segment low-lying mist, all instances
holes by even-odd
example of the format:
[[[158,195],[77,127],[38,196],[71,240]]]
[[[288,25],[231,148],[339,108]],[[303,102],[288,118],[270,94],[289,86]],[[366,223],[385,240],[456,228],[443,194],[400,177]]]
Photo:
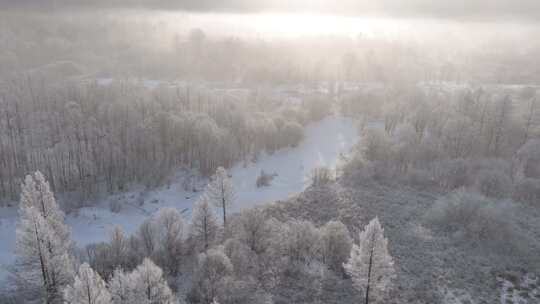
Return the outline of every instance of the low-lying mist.
[[[7,10],[1,14],[0,40],[3,46],[0,52],[0,77],[4,79],[23,74],[42,75],[52,81],[77,78],[114,78],[129,77],[257,83],[273,83],[334,80],[339,79],[368,82],[437,81],[505,83],[533,83],[538,81],[540,42],[531,37],[540,37],[538,25],[530,22],[505,21],[500,23],[489,21],[473,21],[461,22],[444,19],[381,18],[325,15],[302,13],[224,13],[116,9],[112,10],[62,10],[55,12]]]

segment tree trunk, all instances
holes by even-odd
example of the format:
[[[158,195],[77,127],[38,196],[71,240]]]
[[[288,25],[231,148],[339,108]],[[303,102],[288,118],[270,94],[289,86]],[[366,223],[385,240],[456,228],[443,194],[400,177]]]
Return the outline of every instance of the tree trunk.
[[[225,198],[222,198],[222,204],[223,212],[223,216],[224,228],[226,225],[226,203]]]
[[[373,261],[373,253],[375,244],[374,243],[374,239],[375,235],[373,235],[372,239],[372,246],[370,254],[369,264],[368,271],[368,279],[367,283],[365,300],[365,304],[369,304],[369,296],[371,277],[371,273]]]
[[[205,215],[204,222],[204,246],[205,252],[207,251],[209,246],[208,243],[208,235],[207,222],[207,218]]]

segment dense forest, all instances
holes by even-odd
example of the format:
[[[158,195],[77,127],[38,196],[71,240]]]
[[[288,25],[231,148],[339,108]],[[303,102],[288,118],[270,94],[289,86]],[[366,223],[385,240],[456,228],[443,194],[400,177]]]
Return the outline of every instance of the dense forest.
[[[480,3],[455,21],[460,10],[449,3],[441,21],[419,8],[424,1],[409,1],[418,11],[406,18],[331,16],[274,10],[282,1],[137,1],[131,9],[129,1],[99,1],[93,4],[50,0],[35,5],[32,0],[8,3],[0,0],[0,304],[532,304],[540,302],[540,32],[537,21],[516,18],[521,9],[496,14],[506,0]],[[269,11],[250,11],[258,2],[275,4]],[[331,12],[357,6],[348,1]],[[379,1],[380,10],[394,1]],[[176,11],[172,7],[188,6],[188,11]]]
[[[368,86],[341,93],[336,98],[343,113],[356,117],[364,135],[355,151],[341,167],[316,169],[312,174],[310,188],[290,200],[231,214],[229,210],[235,203],[235,189],[225,168],[218,168],[194,206],[190,219],[173,208],[165,208],[150,216],[132,235],[115,226],[108,241],[77,248],[66,237],[65,228],[55,228],[63,215],[56,204],[48,183],[40,172],[25,179],[19,207],[23,215],[17,231],[17,261],[11,272],[20,289],[32,292],[10,294],[5,300],[17,302],[23,294],[50,297],[50,304],[62,298],[71,304],[90,294],[98,294],[104,303],[172,303],[176,301],[192,303],[354,303],[360,298],[370,303],[438,303],[448,297],[494,301],[499,297],[500,280],[534,282],[538,264],[538,204],[540,197],[539,126],[536,89],[495,87],[475,88],[392,87]],[[55,286],[43,287],[38,280],[28,279],[28,264],[37,263],[36,242],[26,243],[32,230],[23,229],[37,219],[26,216],[41,197],[46,197],[55,219],[49,224],[54,242],[63,248],[49,263],[65,281],[57,281]],[[529,297],[538,297],[533,289],[523,289]],[[152,292],[138,294],[141,285]],[[482,277],[486,284],[469,283]],[[378,279],[370,283],[371,273]]]
[[[262,152],[271,153],[278,148],[296,145],[303,138],[303,124],[322,118],[327,112],[319,92],[307,97],[299,104],[290,104],[265,91],[207,89],[195,86],[147,88],[143,83],[121,82],[105,85],[95,83],[49,87],[39,80],[22,79],[11,82],[1,93],[1,127],[0,153],[1,157],[0,194],[7,201],[16,199],[22,179],[27,172],[40,170],[46,174],[53,189],[58,193],[75,192],[80,196],[73,199],[76,208],[97,193],[126,190],[127,183],[136,182],[150,186],[161,185],[175,168],[185,167],[198,169],[201,174],[209,175],[219,166],[229,166],[236,162],[250,160]]]
[[[512,198],[527,203],[536,204],[540,198],[540,98],[536,87],[515,88],[502,86],[472,88],[468,87],[458,88],[430,86],[384,90],[376,89],[367,92],[353,93],[343,99],[342,105],[347,113],[355,113],[364,123],[366,135],[352,161],[359,169],[355,174],[362,174],[367,178],[398,180],[415,186],[451,190],[463,187],[475,189],[487,197],[498,199]],[[379,128],[369,128],[368,121],[377,121],[384,125]]]

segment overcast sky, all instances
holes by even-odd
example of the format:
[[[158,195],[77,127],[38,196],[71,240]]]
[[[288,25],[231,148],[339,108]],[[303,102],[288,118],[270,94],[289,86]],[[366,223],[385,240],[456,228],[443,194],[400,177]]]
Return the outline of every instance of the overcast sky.
[[[13,8],[36,9],[40,8],[53,9],[80,7],[85,9],[109,7],[158,9],[173,9],[203,12],[226,12],[241,13],[264,12],[305,12],[329,14],[337,14],[378,17],[426,18],[490,21],[512,21],[535,22],[540,21],[540,0],[0,0],[0,6],[4,9]]]

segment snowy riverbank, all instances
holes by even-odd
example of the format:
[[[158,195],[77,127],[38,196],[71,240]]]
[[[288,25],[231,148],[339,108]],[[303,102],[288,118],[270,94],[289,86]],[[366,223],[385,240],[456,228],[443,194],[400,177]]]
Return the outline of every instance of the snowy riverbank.
[[[309,175],[314,168],[321,166],[333,167],[338,163],[340,156],[348,152],[358,140],[358,130],[353,120],[338,116],[332,116],[307,126],[305,132],[305,138],[297,147],[278,150],[271,155],[261,155],[256,163],[240,163],[230,169],[236,192],[236,200],[232,211],[238,211],[252,206],[283,199],[300,192],[308,185]],[[73,241],[79,246],[108,239],[108,233],[114,225],[120,225],[129,233],[133,232],[145,219],[159,209],[165,207],[175,207],[189,216],[192,205],[201,193],[183,190],[183,176],[180,174],[171,184],[146,193],[144,197],[144,204],[140,207],[131,204],[123,207],[119,213],[110,212],[109,203],[112,199],[125,200],[136,199],[140,194],[136,192],[132,192],[116,195],[93,207],[82,208],[77,212],[66,217],[66,221],[71,228]],[[4,267],[13,263],[13,252],[15,244],[16,209],[0,209],[0,277],[4,277],[6,273]],[[257,188],[255,182],[261,171],[278,174],[268,187]]]

